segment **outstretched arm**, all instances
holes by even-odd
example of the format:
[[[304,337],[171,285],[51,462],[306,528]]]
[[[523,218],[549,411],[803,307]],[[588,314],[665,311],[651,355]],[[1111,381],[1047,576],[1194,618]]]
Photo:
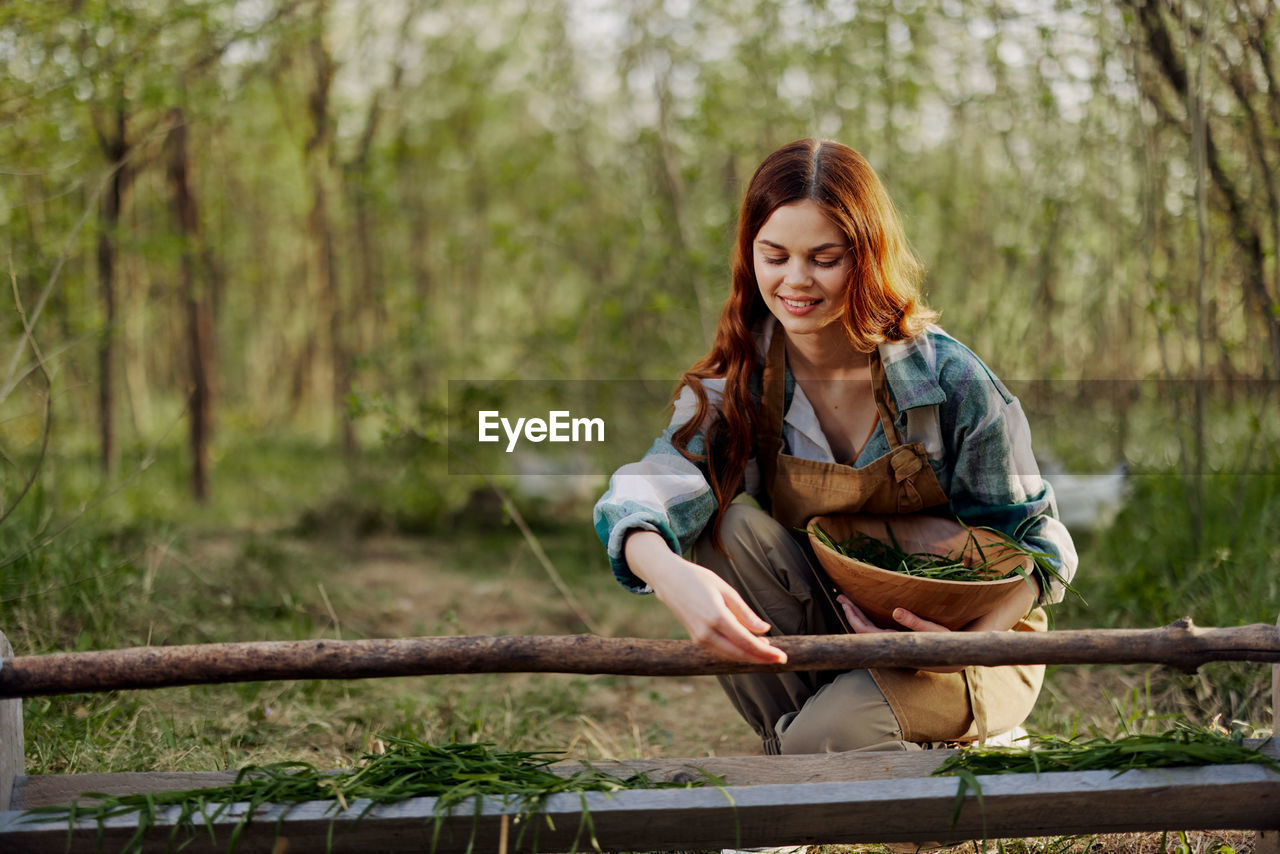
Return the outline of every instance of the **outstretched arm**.
[[[654,532],[639,530],[629,534],[624,545],[626,560],[633,573],[649,585],[698,644],[709,651],[728,659],[747,662],[782,663],[786,661],[786,653],[759,637],[769,631],[770,626],[752,611],[736,590],[709,569],[686,560],[672,551],[662,536]]]

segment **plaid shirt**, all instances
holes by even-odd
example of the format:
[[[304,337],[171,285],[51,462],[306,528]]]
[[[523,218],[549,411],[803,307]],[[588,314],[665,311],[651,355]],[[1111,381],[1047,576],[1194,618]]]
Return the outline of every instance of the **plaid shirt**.
[[[1032,450],[1029,428],[1020,404],[975,354],[935,325],[909,341],[881,344],[879,350],[889,388],[899,412],[896,424],[905,442],[921,442],[955,516],[969,525],[993,527],[1019,539],[1030,549],[1048,554],[1062,580],[1071,581],[1078,560],[1070,535],[1059,520],[1051,486],[1041,478]],[[636,593],[650,592],[649,587],[629,570],[622,552],[625,536],[634,529],[659,532],[676,553],[685,553],[716,514],[717,502],[702,467],[688,460],[671,445],[673,433],[693,416],[696,406],[693,393],[685,387],[677,399],[671,423],[640,461],[621,466],[612,476],[608,490],[594,507],[594,524],[618,581]],[[783,426],[784,452],[794,456],[833,463],[835,459],[813,408],[788,371],[786,377],[786,413]],[[882,428],[878,424],[853,465],[863,467],[890,451]],[[770,316],[755,334],[761,358],[753,379],[753,394],[758,392],[763,363],[776,321]],[[1061,601],[1066,590],[1059,579],[1040,577],[1043,604]],[[754,458],[745,471],[743,489],[757,498],[764,487]],[[711,403],[718,404],[723,392],[723,380],[703,381]],[[695,454],[705,452],[701,433],[688,446]]]

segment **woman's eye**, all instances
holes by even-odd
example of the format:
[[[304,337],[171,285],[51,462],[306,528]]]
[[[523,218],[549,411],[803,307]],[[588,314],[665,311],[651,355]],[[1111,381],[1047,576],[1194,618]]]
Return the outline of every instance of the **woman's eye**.
[[[840,263],[840,258],[834,259],[815,259],[814,264],[821,268],[832,268],[836,266]]]
[[[779,257],[764,256],[765,263],[772,265],[781,265],[786,263],[787,259],[785,256]]]

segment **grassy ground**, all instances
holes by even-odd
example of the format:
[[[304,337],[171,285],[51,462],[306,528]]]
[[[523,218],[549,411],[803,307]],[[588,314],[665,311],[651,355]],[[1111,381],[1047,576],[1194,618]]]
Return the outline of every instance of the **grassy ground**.
[[[385,448],[352,467],[303,445],[242,448],[219,459],[213,504],[199,509],[184,498],[179,457],[126,461],[123,475],[104,490],[88,463],[49,461],[41,487],[0,526],[0,626],[19,653],[236,640],[470,634],[563,634],[595,629],[611,636],[680,637],[680,628],[657,601],[624,593],[612,580],[590,526],[589,506],[523,504],[537,542],[573,592],[574,603],[558,593],[529,539],[505,516],[494,494],[459,476],[439,476],[403,448]],[[329,767],[346,766],[380,733],[403,734],[434,741],[490,741],[506,749],[556,750],[575,758],[758,754],[756,737],[731,713],[714,680],[568,676],[482,675],[350,682],[266,683],[32,699],[25,704],[28,774],[157,769],[219,769],[289,758]],[[1275,621],[1280,600],[1280,475],[1254,473],[1200,477],[1197,522],[1187,482],[1175,473],[1136,477],[1133,498],[1109,530],[1082,536],[1080,585],[1089,602],[1070,601],[1057,610],[1057,626],[1154,626],[1190,614],[1203,626]],[[1054,732],[1087,731],[1112,734],[1124,727],[1164,727],[1170,719],[1241,721],[1254,735],[1270,724],[1268,688],[1260,666],[1221,663],[1190,677],[1151,667],[1053,669],[1028,727]],[[1008,841],[992,848],[1011,852],[1244,851],[1248,843],[1237,834]]]

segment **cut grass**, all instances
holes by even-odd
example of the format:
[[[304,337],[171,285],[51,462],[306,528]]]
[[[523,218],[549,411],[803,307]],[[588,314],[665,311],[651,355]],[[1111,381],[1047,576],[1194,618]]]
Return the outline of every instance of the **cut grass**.
[[[908,552],[903,549],[890,524],[885,524],[887,542],[858,530],[842,542],[838,542],[815,520],[809,530],[822,545],[841,555],[888,571],[919,578],[959,582],[984,582],[998,580],[1016,575],[1033,584],[1031,576],[1023,561],[1030,561],[1042,579],[1055,579],[1069,592],[1079,597],[1078,591],[1060,573],[1051,555],[1026,547],[1020,538],[1040,517],[1034,516],[1024,520],[1011,535],[991,527],[972,527],[960,523],[967,532],[966,544],[947,555],[924,552]],[[995,538],[985,548],[975,533],[980,531]],[[1011,555],[1019,555],[1023,560],[1011,561]]]
[[[227,843],[231,852],[259,809],[265,805],[328,801],[335,816],[363,801],[357,821],[376,806],[422,797],[435,797],[436,834],[444,818],[458,807],[479,797],[496,798],[522,818],[537,813],[547,798],[555,794],[724,785],[722,780],[709,776],[685,782],[654,781],[642,773],[621,777],[587,765],[571,773],[557,773],[548,767],[561,757],[525,751],[500,751],[485,743],[460,743],[434,745],[415,740],[388,736],[375,742],[381,749],[364,755],[354,769],[328,772],[306,762],[290,761],[244,767],[232,784],[181,791],[110,796],[85,793],[86,803],[77,801],[68,807],[44,807],[27,811],[27,821],[92,821],[100,828],[110,819],[134,815],[137,829],[121,849],[121,854],[138,854],[165,812],[177,809],[168,843],[181,849],[184,839],[201,833],[239,804],[249,804],[241,811]],[[577,836],[591,839],[590,819],[585,804]],[[537,822],[517,822],[516,848],[529,828],[534,828],[536,848]]]
[[[1223,764],[1258,764],[1280,773],[1280,760],[1243,743],[1244,735],[1242,729],[1227,733],[1215,728],[1194,726],[1181,722],[1162,733],[1127,733],[1118,737],[1066,737],[1041,733],[1029,735],[1020,745],[965,748],[949,757],[932,773],[936,776],[962,776],[966,781],[974,775],[1106,770],[1121,773],[1131,770]]]
[[[1244,730],[1226,731],[1219,726],[1196,726],[1180,721],[1173,728],[1157,733],[1127,732],[1117,737],[1064,737],[1048,734],[1033,734],[1010,746],[974,746],[961,750],[946,759],[932,772],[934,776],[953,776],[959,778],[954,813],[958,817],[967,792],[973,792],[981,809],[982,793],[979,775],[1035,774],[1071,771],[1108,771],[1119,774],[1134,770],[1236,764],[1256,764],[1280,773],[1280,760],[1256,747],[1244,745]],[[1169,833],[1160,834],[1160,852],[1187,851],[1188,833],[1182,832],[1176,835],[1183,844],[1179,847],[1168,848]],[[1087,851],[1119,851],[1142,850],[1131,846],[1101,847],[1099,842],[1090,842]],[[1224,841],[1209,850],[1231,854],[1237,849]],[[1144,839],[1157,834],[1138,834],[1118,839]],[[980,849],[975,842],[975,851],[992,850],[985,845]],[[1020,851],[1028,849],[1017,847],[1008,850]],[[1122,721],[1122,729],[1130,724]]]
[[[890,525],[886,524],[885,529],[890,539],[887,543],[865,533],[856,531],[844,541],[838,542],[815,520],[810,530],[823,545],[841,555],[889,571],[914,577],[963,582],[978,582],[998,580],[1014,573],[1014,568],[997,573],[995,566],[1000,560],[988,559],[971,530],[965,546],[952,555],[919,552],[909,553],[902,549]],[[968,564],[959,557],[971,548],[976,549],[980,559]],[[1007,545],[1022,554],[1033,554],[1009,539]]]

